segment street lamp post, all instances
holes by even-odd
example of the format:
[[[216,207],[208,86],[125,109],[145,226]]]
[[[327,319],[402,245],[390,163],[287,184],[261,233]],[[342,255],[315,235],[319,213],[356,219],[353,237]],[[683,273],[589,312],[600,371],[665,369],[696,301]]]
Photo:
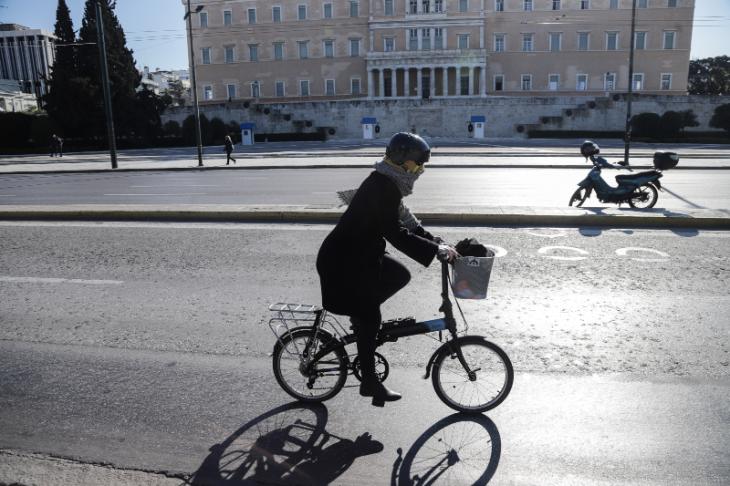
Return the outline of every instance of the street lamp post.
[[[631,136],[631,120],[632,114],[631,110],[633,87],[634,54],[635,34],[636,1],[636,0],[633,0],[632,5],[631,33],[630,38],[630,49],[628,81],[627,110],[625,133],[625,141],[624,160],[627,165],[629,162],[629,151]]]
[[[108,64],[107,60],[102,12],[99,0],[95,2],[98,43],[103,91],[107,127],[107,131],[112,170],[117,168],[116,141],[112,109],[111,96],[109,82]]]
[[[191,12],[190,0],[187,0],[187,10],[183,20],[187,19],[188,23],[188,29],[190,56],[191,77],[194,107],[195,123],[198,158],[198,166],[203,167],[202,146],[199,107],[196,80],[193,42],[192,27],[192,13],[199,13],[204,7],[200,5],[196,7],[195,12]]]

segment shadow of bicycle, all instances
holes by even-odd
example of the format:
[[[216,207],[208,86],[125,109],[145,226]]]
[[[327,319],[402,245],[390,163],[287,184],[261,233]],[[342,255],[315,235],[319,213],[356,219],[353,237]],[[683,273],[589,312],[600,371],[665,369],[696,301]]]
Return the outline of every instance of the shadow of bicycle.
[[[486,485],[496,473],[501,453],[501,440],[496,425],[487,416],[457,413],[440,420],[421,435],[403,456],[402,449],[398,448],[398,456],[393,466],[391,478],[391,486],[420,486],[441,484],[448,485]]]
[[[381,443],[372,439],[369,433],[364,433],[354,440],[340,437],[326,431],[328,414],[325,405],[308,405],[295,402],[274,409],[246,423],[222,442],[211,447],[210,453],[186,484],[197,486],[274,484],[287,485],[328,485],[345,472],[358,457],[380,452],[384,449]]]

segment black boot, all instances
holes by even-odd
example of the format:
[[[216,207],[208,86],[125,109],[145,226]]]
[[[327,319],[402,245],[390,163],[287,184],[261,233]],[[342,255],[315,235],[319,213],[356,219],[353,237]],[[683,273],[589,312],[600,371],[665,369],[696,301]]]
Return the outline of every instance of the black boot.
[[[351,321],[357,337],[357,346],[360,369],[362,379],[360,389],[360,395],[368,397],[372,397],[372,404],[375,406],[383,407],[385,401],[394,401],[400,399],[401,395],[385,387],[379,380],[375,371],[375,359],[376,339],[378,330],[380,323],[379,315],[366,319],[352,316]]]
[[[380,407],[384,407],[384,402],[389,401],[396,401],[402,398],[402,395],[388,388],[374,376],[370,378],[365,378],[364,375],[360,387],[360,396],[372,397],[372,405]]]

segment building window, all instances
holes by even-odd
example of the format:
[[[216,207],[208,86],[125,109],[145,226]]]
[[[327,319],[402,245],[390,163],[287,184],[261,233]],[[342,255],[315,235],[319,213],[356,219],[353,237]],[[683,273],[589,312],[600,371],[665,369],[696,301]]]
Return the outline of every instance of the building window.
[[[647,0],[638,0],[637,3],[637,8],[647,8]]]
[[[418,50],[418,30],[416,29],[409,29],[409,50]]]
[[[556,11],[561,10],[561,0],[552,0],[552,10]]]
[[[255,62],[259,61],[258,56],[258,45],[256,44],[250,44],[249,47],[249,57],[250,61]]]
[[[204,95],[204,100],[212,100],[213,98],[213,90],[212,86],[208,85],[207,85],[203,87]]]
[[[524,91],[531,91],[532,89],[532,75],[528,74],[523,74],[521,77],[521,90]]]
[[[359,15],[359,2],[357,1],[350,1],[350,17],[358,17]]]
[[[409,13],[412,14],[416,14],[418,11],[418,0],[410,0],[409,3]]]
[[[633,78],[633,89],[637,91],[643,90],[644,86],[644,74],[642,73],[634,73]]]
[[[224,26],[231,26],[232,24],[232,12],[229,10],[225,10],[223,13],[223,20]],[[250,9],[249,9],[249,16],[251,11],[252,10],[254,11],[254,22],[251,23],[255,23],[255,9]]]
[[[308,41],[298,41],[297,44],[298,44],[298,48],[299,58],[302,59],[307,59],[308,57]]]
[[[591,35],[587,32],[579,32],[578,35],[578,50],[582,51],[586,51],[589,50],[589,35]]]
[[[576,90],[579,91],[586,91],[588,88],[588,75],[586,74],[578,74],[576,80]]]
[[[231,100],[236,98],[236,86],[233,84],[227,84],[227,91],[228,99]]]
[[[503,12],[504,10],[504,0],[495,0],[495,11],[498,12]]]
[[[425,50],[430,50],[431,48],[431,30],[427,28],[423,29],[422,30],[422,49]]]
[[[323,41],[324,51],[324,56],[327,58],[333,58],[334,56],[334,40],[325,40]]]
[[[434,12],[439,13],[443,12],[443,0],[434,0]]]
[[[330,96],[334,96],[335,94],[335,80],[333,79],[326,79],[325,82],[325,95]]]
[[[458,37],[458,48],[461,49],[469,49],[469,34],[459,34]]]
[[[619,1],[620,0],[610,0],[609,7],[611,9],[618,9]]]
[[[352,78],[351,81],[351,94],[356,95],[362,94],[361,93],[361,82],[359,78]]]
[[[604,76],[604,90],[607,91],[614,91],[616,87],[616,83],[615,82],[616,78],[616,74],[614,73],[607,72]]]
[[[589,0],[581,0],[580,3],[580,9],[583,10],[587,10],[590,8],[590,4]]]
[[[333,15],[333,8],[332,3],[326,3],[323,5],[324,17],[326,19],[331,19]]]
[[[606,50],[617,50],[618,48],[618,32],[607,32],[606,35]]]
[[[435,28],[434,31],[434,48],[437,49],[443,49],[445,48],[444,44],[443,29],[441,28]]]
[[[494,51],[497,52],[504,52],[505,50],[505,34],[494,34]]]
[[[360,55],[360,39],[350,39],[350,56],[353,57],[359,57]]]
[[[385,15],[390,16],[394,15],[393,0],[384,0],[384,11]]]
[[[202,49],[202,64],[211,64],[211,48],[207,47]]]
[[[670,8],[676,8],[677,6],[677,0],[668,0],[668,2],[667,6]]]
[[[273,7],[272,8],[272,21],[275,23],[281,23],[282,19],[281,12],[281,7],[279,6],[275,6]]]
[[[206,12],[200,12],[199,14],[200,24],[200,28],[207,28],[208,26],[208,13]]]
[[[274,59],[277,60],[283,60],[284,56],[284,43],[282,42],[275,42],[274,45]]]
[[[550,33],[549,36],[549,45],[550,51],[555,52],[557,52],[561,50],[561,40],[562,34],[560,33]]]
[[[463,74],[461,69],[457,67],[457,72],[459,76],[459,93],[463,96],[469,95],[469,82],[470,80],[468,75]]]
[[[300,80],[300,95],[303,96],[308,96],[310,95],[309,86],[309,80]]]
[[[504,75],[495,75],[493,79],[494,91],[503,91],[504,89]]]
[[[306,5],[299,5],[298,8],[298,20],[306,20],[307,16],[307,9]]]
[[[285,82],[283,81],[276,81],[275,86],[275,93],[276,97],[284,97],[285,95]]]
[[[257,81],[253,81],[251,84],[251,97],[254,98],[258,98],[261,96],[260,87],[260,83]]]
[[[385,37],[384,40],[384,52],[392,52],[395,50],[394,47],[394,38],[392,37]]]
[[[523,10],[526,11],[532,11],[533,9],[533,4],[532,0],[523,0]]]
[[[468,10],[468,0],[459,0],[459,12],[467,12]]]
[[[668,50],[673,49],[675,48],[675,44],[676,32],[668,31],[667,31],[663,33],[663,49],[667,49]]]
[[[663,73],[662,75],[661,73],[661,78],[660,89],[663,90],[670,90],[671,88],[672,74],[668,73]]]
[[[425,13],[429,13],[430,11],[430,0],[422,0],[421,5],[422,3],[422,12]]]
[[[228,46],[224,47],[224,62],[227,63],[233,63],[234,61],[234,47],[232,46]]]
[[[646,49],[646,32],[635,32],[634,47],[637,50],[642,50]]]
[[[522,51],[526,52],[530,52],[533,51],[533,34],[523,34]]]
[[[558,74],[551,74],[549,75],[548,84],[548,89],[552,91],[556,91],[559,89],[560,85],[560,75]]]

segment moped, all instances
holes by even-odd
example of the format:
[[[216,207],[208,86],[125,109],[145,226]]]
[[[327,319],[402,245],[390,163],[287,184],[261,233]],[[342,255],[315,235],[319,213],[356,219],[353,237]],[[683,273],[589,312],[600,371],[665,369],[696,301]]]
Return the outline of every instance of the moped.
[[[617,164],[613,164],[597,154],[601,151],[595,142],[587,141],[581,145],[581,154],[592,163],[593,167],[585,179],[578,183],[579,188],[574,192],[569,201],[569,206],[581,207],[595,189],[599,201],[606,203],[617,203],[620,207],[621,203],[627,203],[633,208],[645,209],[654,207],[658,199],[658,191],[663,190],[659,179],[663,176],[662,171],[675,167],[680,157],[674,152],[655,152],[653,162],[655,169],[631,174],[615,176],[618,187],[611,186],[601,176],[601,170],[605,168],[621,169],[625,168],[631,170],[625,161],[621,161]]]

